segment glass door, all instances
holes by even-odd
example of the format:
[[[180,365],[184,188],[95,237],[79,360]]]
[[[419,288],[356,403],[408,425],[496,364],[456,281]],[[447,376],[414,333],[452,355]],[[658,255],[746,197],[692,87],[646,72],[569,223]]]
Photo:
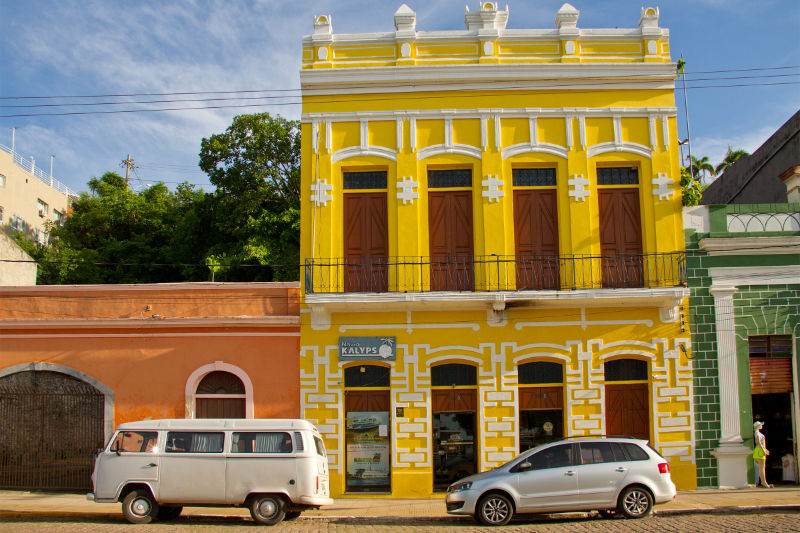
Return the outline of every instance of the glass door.
[[[434,412],[433,417],[433,445],[434,467],[434,491],[446,490],[449,485],[457,480],[477,472],[475,437],[476,417],[475,412]]]

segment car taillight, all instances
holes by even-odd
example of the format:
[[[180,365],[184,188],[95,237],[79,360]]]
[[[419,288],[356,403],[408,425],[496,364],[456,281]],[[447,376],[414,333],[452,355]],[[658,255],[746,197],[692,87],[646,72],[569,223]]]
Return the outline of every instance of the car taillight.
[[[320,489],[320,480],[318,475],[316,478],[316,493],[319,493]]]
[[[660,474],[669,474],[670,472],[668,463],[659,463],[658,465],[658,469]]]

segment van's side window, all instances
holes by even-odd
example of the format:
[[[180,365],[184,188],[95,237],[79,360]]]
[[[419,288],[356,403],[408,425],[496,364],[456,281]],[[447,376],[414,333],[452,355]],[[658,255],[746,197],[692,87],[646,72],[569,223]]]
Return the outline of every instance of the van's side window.
[[[165,451],[171,453],[219,453],[223,451],[224,434],[221,432],[169,432],[167,435],[167,441]]]
[[[323,441],[319,438],[315,436],[314,435],[314,440],[316,448],[318,455],[325,457],[326,455]]]
[[[287,432],[233,432],[231,451],[233,453],[292,453],[293,449],[292,436]]]
[[[157,440],[157,432],[125,431],[121,431],[116,436],[110,447],[109,451],[114,452],[136,452],[155,453],[155,447]]]

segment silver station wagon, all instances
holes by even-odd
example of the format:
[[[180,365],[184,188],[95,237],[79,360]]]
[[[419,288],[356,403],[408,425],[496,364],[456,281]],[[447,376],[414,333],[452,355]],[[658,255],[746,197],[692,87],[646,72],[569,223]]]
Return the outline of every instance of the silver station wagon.
[[[153,420],[121,424],[107,445],[97,456],[93,476],[94,492],[87,495],[88,499],[98,502],[121,502],[123,513],[129,522],[140,523],[178,518],[184,506],[227,506],[248,507],[255,522],[268,525],[298,517],[303,510],[333,504],[329,494],[329,476],[326,452],[317,428],[306,420],[246,419],[176,419],[172,420]]]
[[[517,513],[549,513],[597,510],[606,517],[618,513],[629,518],[641,518],[650,514],[654,505],[671,501],[676,497],[676,489],[670,477],[669,465],[664,458],[648,445],[647,441],[624,437],[598,437],[560,440],[531,449],[509,462],[492,470],[467,477],[449,485],[446,498],[447,513],[458,515],[470,515],[483,524],[499,526],[507,524]]]

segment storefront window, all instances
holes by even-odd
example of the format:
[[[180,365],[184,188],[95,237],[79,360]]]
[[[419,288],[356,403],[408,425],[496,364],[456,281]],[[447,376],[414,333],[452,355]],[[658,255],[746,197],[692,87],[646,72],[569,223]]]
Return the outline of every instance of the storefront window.
[[[346,433],[346,491],[351,492],[374,492],[383,493],[391,491],[391,454],[389,398],[389,368],[376,365],[358,365],[345,368]]]
[[[520,452],[547,443],[563,438],[563,366],[558,363],[543,361],[536,361],[520,365],[518,369],[519,379],[519,389],[520,415],[519,426]]]

